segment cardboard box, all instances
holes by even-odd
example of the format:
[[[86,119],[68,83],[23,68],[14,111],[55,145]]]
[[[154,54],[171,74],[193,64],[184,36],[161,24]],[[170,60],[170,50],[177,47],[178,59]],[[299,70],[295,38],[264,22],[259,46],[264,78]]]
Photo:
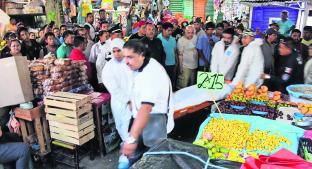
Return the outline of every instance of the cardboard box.
[[[0,107],[9,106],[31,101],[34,99],[33,94],[32,86],[30,76],[30,74],[26,57],[18,56],[14,57],[12,57],[1,59],[0,60]]]

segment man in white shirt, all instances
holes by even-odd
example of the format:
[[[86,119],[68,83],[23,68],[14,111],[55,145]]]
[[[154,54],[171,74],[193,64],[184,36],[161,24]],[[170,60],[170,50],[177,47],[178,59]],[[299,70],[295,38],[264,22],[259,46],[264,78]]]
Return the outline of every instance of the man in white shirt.
[[[121,151],[125,155],[131,158],[135,153],[142,152],[140,148],[145,146],[149,148],[159,143],[163,140],[167,138],[167,133],[171,132],[174,126],[173,115],[172,89],[170,79],[162,65],[152,58],[143,43],[138,40],[130,40],[123,46],[123,53],[126,59],[126,63],[134,73],[134,80],[131,103],[133,122],[130,128],[129,136],[123,144]]]
[[[179,67],[180,67],[178,79],[177,88],[178,90],[188,86],[189,85],[193,85],[195,82],[196,70],[198,66],[198,53],[196,47],[197,40],[197,36],[195,35],[195,31],[193,26],[188,26],[185,28],[185,32],[184,36],[179,39],[177,47],[178,47],[179,63]]]
[[[99,37],[99,41],[95,44],[92,46],[90,55],[89,60],[92,63],[96,70],[97,78],[97,80],[93,83],[97,83],[93,85],[95,85],[95,90],[101,92],[105,91],[104,86],[102,82],[101,75],[102,77],[102,71],[106,63],[109,59],[108,58],[110,57],[111,53],[110,41],[108,41],[109,37],[109,35],[108,31],[102,31],[104,30],[100,31],[98,35]]]
[[[255,39],[255,34],[252,32],[247,30],[243,33],[242,42],[244,48],[242,52],[241,57],[240,63],[238,66],[237,71],[233,80],[231,84],[232,88],[237,84],[242,81],[244,83],[245,87],[247,87],[252,84],[256,84],[257,88],[261,85],[262,85],[263,81],[261,78],[261,74],[263,73],[264,69],[264,60],[262,52],[261,45],[263,44],[263,40],[261,39]]]
[[[96,30],[93,24],[94,22],[94,17],[92,13],[87,13],[85,20],[86,21],[85,25],[88,25],[90,28],[90,36],[93,41],[95,38],[95,34]]]
[[[225,80],[231,81],[235,73],[235,69],[238,61],[238,57],[240,53],[239,48],[238,42],[238,38],[234,35],[234,30],[231,28],[224,30],[221,41],[217,42],[214,47],[212,51],[212,56],[210,68],[211,72],[215,73],[219,73],[224,75]]]
[[[132,72],[126,64],[123,56],[121,52],[124,44],[123,40],[119,38],[115,38],[111,43],[112,50],[112,54],[113,58],[109,61],[108,61],[103,69],[102,74],[102,81],[108,91],[111,95],[111,106],[117,130],[123,141],[125,141],[128,136],[128,130],[131,117],[131,112],[128,107],[128,103],[130,102],[130,98],[133,79],[132,81]]]

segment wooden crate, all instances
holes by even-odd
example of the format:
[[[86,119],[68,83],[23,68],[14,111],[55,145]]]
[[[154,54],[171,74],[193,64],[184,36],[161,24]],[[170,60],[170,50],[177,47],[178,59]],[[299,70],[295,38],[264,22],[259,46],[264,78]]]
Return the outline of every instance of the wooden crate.
[[[81,145],[85,143],[94,138],[94,125],[92,108],[91,101],[91,97],[87,95],[76,94],[63,92],[59,92],[49,96],[44,99],[46,116],[49,122],[51,137],[55,139],[78,145]]]
[[[59,108],[67,110],[72,110],[77,111],[87,104],[87,103],[91,103],[91,96],[86,95],[78,94],[63,92],[57,92],[50,96],[45,97],[44,102],[44,103],[46,106],[46,108]]]

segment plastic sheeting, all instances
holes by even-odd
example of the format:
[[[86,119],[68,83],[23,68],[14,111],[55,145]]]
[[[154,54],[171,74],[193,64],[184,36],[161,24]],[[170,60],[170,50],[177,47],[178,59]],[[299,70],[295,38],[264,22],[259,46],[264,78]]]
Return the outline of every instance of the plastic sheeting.
[[[175,92],[173,97],[174,99],[174,109],[175,111],[180,110],[187,107],[198,105],[204,102],[208,101],[219,100],[224,99],[227,93],[226,93],[222,91],[210,91],[202,89],[198,89],[196,85],[194,85],[189,87],[176,91],[178,92]],[[224,88],[226,88],[229,86],[227,85],[226,84]]]
[[[200,169],[204,168],[204,164],[197,160],[188,156],[182,155],[144,155],[140,160],[131,167],[131,169]],[[148,152],[158,152],[163,151],[178,152],[176,151],[183,152],[187,152],[198,157],[204,161],[208,159],[207,149],[192,144],[174,140],[168,139],[162,142],[156,146],[150,149]],[[219,161],[214,160],[213,163],[218,166],[228,168],[235,169],[239,169],[241,165],[240,163],[232,162],[223,160]],[[210,169],[215,169],[215,167],[207,167]]]

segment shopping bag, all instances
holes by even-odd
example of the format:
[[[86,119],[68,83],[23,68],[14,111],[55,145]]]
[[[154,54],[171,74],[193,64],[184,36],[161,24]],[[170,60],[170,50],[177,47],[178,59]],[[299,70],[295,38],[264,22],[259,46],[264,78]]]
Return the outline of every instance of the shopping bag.
[[[245,163],[242,165],[241,169],[271,169],[275,168],[282,169],[295,169],[312,168],[312,163],[306,161],[295,154],[291,152],[286,149],[281,149],[281,150],[275,153],[270,156],[260,155],[258,160],[252,157],[247,158]]]

